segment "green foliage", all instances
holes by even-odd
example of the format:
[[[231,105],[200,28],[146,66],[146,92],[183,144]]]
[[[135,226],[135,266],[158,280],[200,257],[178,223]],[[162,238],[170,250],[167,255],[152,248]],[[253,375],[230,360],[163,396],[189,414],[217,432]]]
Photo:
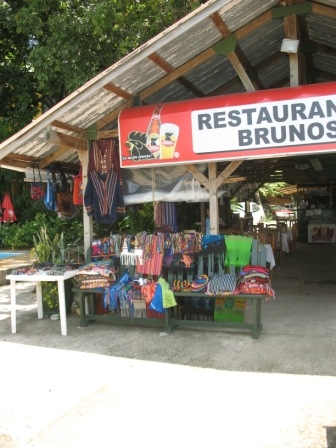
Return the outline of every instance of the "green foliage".
[[[64,234],[64,247],[68,244],[73,244],[77,241],[83,239],[83,234],[84,230],[82,220],[75,218],[68,221],[61,220],[56,213],[49,214],[49,213],[38,212],[31,220],[28,220],[24,223],[19,222],[10,224],[2,224],[0,227],[0,243],[2,247],[14,250],[19,249],[31,249],[34,245],[34,241],[33,236],[38,234],[41,230],[45,228],[50,239],[53,240],[56,235]]]
[[[27,62],[28,56],[30,52],[30,43],[28,30],[23,30],[19,34],[17,30],[15,16],[18,9],[23,5],[23,1],[1,1],[0,6],[0,81],[1,114],[0,119],[0,142],[18,131],[31,121],[38,111],[39,98],[37,91],[37,86],[31,68]]]
[[[59,303],[58,296],[58,287],[57,282],[42,282],[42,289],[43,305],[43,309],[45,313],[57,312],[58,310]]]
[[[152,234],[155,230],[154,213],[153,203],[146,203],[140,208],[132,207],[127,210],[127,216],[122,220],[118,224],[120,232],[131,234],[136,234],[142,231],[146,231],[148,234]]]
[[[201,2],[197,0],[148,0],[144,1],[124,0],[27,0],[21,1],[10,0],[0,3],[0,31],[3,38],[0,42],[0,56],[5,55],[1,59],[7,63],[0,67],[3,71],[3,77],[6,81],[2,90],[8,95],[7,109],[13,104],[13,115],[3,114],[0,124],[0,133],[3,127],[3,135],[28,123],[37,111],[38,100],[43,101],[42,109],[54,105],[87,81],[184,16],[193,9],[199,6]]]
[[[280,190],[285,187],[289,185],[288,184],[284,182],[278,182],[276,183],[266,183],[261,187],[259,188],[259,192],[261,193],[263,197],[274,196],[283,196],[280,194]]]
[[[33,235],[34,246],[32,250],[32,254],[33,258],[35,258],[37,262],[50,262],[58,264],[64,263],[64,236],[63,232],[60,234],[55,234],[53,238],[49,237],[46,226],[43,226],[36,236]]]

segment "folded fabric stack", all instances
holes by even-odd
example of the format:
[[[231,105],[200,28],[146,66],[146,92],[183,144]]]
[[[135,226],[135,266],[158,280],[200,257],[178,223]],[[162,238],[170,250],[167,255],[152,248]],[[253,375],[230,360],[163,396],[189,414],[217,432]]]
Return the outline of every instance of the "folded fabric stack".
[[[207,286],[207,293],[210,294],[223,294],[223,295],[234,292],[236,288],[236,276],[231,274],[214,274],[212,278],[210,280]]]
[[[275,298],[275,293],[271,286],[270,277],[270,272],[267,268],[257,265],[245,265],[240,272],[238,277],[237,284],[235,292],[237,294],[248,294],[267,295],[266,299]]]
[[[77,283],[81,289],[103,288],[107,288],[116,282],[117,274],[116,268],[107,264],[103,263],[88,263],[80,268],[76,277]]]

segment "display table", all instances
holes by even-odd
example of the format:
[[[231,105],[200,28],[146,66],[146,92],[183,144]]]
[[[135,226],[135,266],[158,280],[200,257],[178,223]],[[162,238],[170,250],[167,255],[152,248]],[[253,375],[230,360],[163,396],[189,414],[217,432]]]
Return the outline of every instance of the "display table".
[[[184,320],[176,317],[176,307],[171,309],[166,310],[164,318],[140,318],[122,317],[119,315],[109,313],[102,315],[94,314],[93,308],[87,301],[88,297],[103,292],[103,288],[87,289],[82,289],[75,287],[71,290],[79,295],[80,311],[80,326],[83,327],[94,321],[98,321],[110,324],[155,327],[161,328],[168,333],[172,332],[174,327],[181,328],[215,329],[218,330],[232,329],[241,330],[249,332],[254,339],[258,339],[262,330],[261,315],[261,302],[267,299],[266,295],[241,294],[237,295],[208,295],[204,293],[198,293],[174,292],[175,298],[184,297],[200,297],[214,298],[218,297],[222,299],[233,298],[237,298],[252,301],[252,322],[218,322],[202,320]]]
[[[66,307],[64,282],[78,274],[78,270],[71,270],[62,275],[48,275],[44,274],[28,275],[27,274],[17,275],[11,274],[6,276],[6,279],[10,281],[11,311],[11,329],[12,333],[16,333],[16,282],[29,282],[36,283],[37,306],[38,318],[43,319],[42,285],[42,282],[57,282],[58,286],[59,312],[60,316],[61,332],[63,336],[67,335]]]

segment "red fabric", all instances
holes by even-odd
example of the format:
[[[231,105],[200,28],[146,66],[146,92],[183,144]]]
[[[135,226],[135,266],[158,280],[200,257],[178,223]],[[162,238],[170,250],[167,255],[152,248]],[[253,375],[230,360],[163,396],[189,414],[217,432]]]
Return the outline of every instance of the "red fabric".
[[[83,186],[82,169],[82,165],[78,174],[79,175],[74,176],[73,181],[73,204],[76,205],[83,205]]]
[[[2,216],[0,218],[0,222],[7,222],[11,223],[17,221],[17,218],[15,214],[13,205],[10,197],[10,193],[6,192],[4,195],[3,201],[1,205],[2,212]]]

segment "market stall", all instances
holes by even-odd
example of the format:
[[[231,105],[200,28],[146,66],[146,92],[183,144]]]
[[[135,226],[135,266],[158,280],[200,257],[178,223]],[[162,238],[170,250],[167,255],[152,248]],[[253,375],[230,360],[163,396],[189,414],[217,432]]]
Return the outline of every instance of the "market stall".
[[[198,233],[159,233],[151,235],[145,232],[132,236],[113,235],[91,243],[95,261],[87,263],[80,268],[75,278],[77,286],[72,290],[79,295],[81,323],[84,326],[93,321],[101,321],[111,324],[150,326],[160,327],[169,333],[175,327],[232,328],[249,331],[254,338],[258,338],[262,328],[261,319],[261,302],[275,297],[270,280],[270,269],[266,266],[269,249],[252,237],[233,235],[213,235],[209,237]],[[252,322],[246,322],[244,316],[248,299],[252,302],[253,309]],[[112,264],[119,275],[111,276],[105,269]]]

